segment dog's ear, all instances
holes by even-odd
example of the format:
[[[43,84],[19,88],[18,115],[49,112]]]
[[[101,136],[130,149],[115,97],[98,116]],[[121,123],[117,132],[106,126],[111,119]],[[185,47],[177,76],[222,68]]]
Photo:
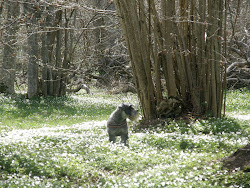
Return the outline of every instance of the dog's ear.
[[[117,107],[121,110],[123,110],[124,106],[124,103],[121,104]]]

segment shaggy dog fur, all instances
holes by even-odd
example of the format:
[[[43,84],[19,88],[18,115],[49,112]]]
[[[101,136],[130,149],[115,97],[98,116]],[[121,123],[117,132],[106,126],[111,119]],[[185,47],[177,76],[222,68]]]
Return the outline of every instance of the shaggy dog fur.
[[[137,109],[136,109],[130,104],[124,104],[124,103],[117,107],[117,108],[111,115],[108,121],[107,122],[107,129],[109,137],[109,141],[115,143],[116,139],[116,136],[121,136],[121,142],[125,144],[126,146],[128,138],[128,133],[127,118],[133,121],[137,118],[139,114]]]

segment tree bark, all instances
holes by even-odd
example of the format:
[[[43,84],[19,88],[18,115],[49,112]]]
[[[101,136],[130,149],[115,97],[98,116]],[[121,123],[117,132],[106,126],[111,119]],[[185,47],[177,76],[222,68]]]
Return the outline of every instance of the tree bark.
[[[11,94],[15,93],[14,85],[15,81],[16,65],[16,57],[17,51],[16,47],[17,37],[17,32],[19,28],[18,26],[17,19],[20,13],[20,6],[18,1],[4,1],[7,10],[6,13],[6,20],[4,24],[6,29],[5,30],[3,36],[4,45],[3,54],[3,59],[2,66],[0,72],[1,77],[0,78],[0,83],[4,89],[4,90],[0,92],[5,92]]]
[[[144,15],[144,11],[139,5],[139,8],[134,0],[130,0],[128,1],[115,1],[116,6],[120,17],[122,27],[128,47],[129,52],[131,59],[132,67],[135,78],[135,81],[137,86],[139,98],[143,109],[144,117],[147,119],[152,119],[156,118],[156,104],[154,91],[154,87],[152,81],[151,74],[149,74],[149,70],[146,68],[150,67],[151,69],[150,62],[150,58],[149,60],[147,54],[149,51],[147,48],[148,40],[148,35],[143,31],[142,31],[145,26],[142,20],[146,19],[139,20],[138,15],[138,7],[139,11],[143,11],[143,13],[139,15]],[[139,3],[143,3],[143,1],[139,1]]]
[[[61,96],[61,88],[62,64],[61,49],[62,51],[62,30],[60,29],[59,28],[56,32],[56,52],[55,69],[53,79],[54,85],[53,92],[53,96]],[[58,16],[58,23],[57,27],[60,28],[62,19],[62,10],[61,10],[57,12]],[[69,38],[65,38],[65,43],[68,39]]]
[[[196,114],[207,114],[209,113],[215,117],[220,117],[221,113],[222,99],[222,73],[220,67],[222,48],[221,40],[223,14],[221,13],[223,1],[207,0],[192,1],[182,0],[178,2],[179,8],[175,8],[175,1],[165,0],[159,1],[149,0],[145,1],[141,0],[114,0],[124,35],[126,40],[133,69],[133,72],[138,91],[138,95],[143,109],[145,119],[150,119],[161,116],[160,111],[156,112],[156,105],[157,109],[172,96],[182,99],[187,109]],[[166,79],[162,82],[163,74]],[[167,94],[167,98],[162,97]]]
[[[44,31],[42,35],[42,46],[41,50],[42,62],[43,67],[42,68],[42,92],[43,96],[47,96],[48,94],[48,66],[47,68],[48,64],[48,59],[49,59],[48,55],[47,40],[47,35],[46,30],[44,27]]]
[[[69,38],[64,37],[62,28],[61,30],[62,23],[62,19],[63,11],[61,10],[57,10],[53,7],[45,7],[45,11],[49,12],[44,19],[42,26],[44,33],[42,33],[42,42],[41,55],[43,65],[42,70],[42,94],[45,96],[49,95],[52,96],[61,96],[66,94],[66,86],[63,80],[64,76],[63,75],[65,71],[63,67],[64,61],[62,57],[63,41],[68,42]],[[67,32],[68,27],[66,24],[65,29]]]
[[[36,33],[31,33],[35,31],[31,30],[28,32],[31,34],[28,39],[29,51],[29,60],[27,69],[28,81],[28,98],[31,98],[38,95],[38,34]]]
[[[173,30],[173,19],[175,15],[175,1],[170,0],[164,1],[166,0],[162,0],[162,4],[163,24],[163,43],[164,53],[163,53],[166,57],[166,61],[162,62],[163,66],[164,76],[165,74],[165,79],[167,83],[168,93],[169,96],[177,96],[177,90],[175,77],[175,73],[173,63],[173,50],[174,44],[173,46],[173,41],[171,38],[171,34],[174,33]]]
[[[38,71],[39,47],[38,41],[39,37],[37,30],[36,23],[37,25],[37,20],[39,17],[39,10],[38,10],[29,3],[25,3],[24,6],[24,10],[27,16],[26,25],[28,37],[28,50],[29,60],[27,68],[28,82],[28,93],[27,91],[28,98],[32,98],[38,95]]]

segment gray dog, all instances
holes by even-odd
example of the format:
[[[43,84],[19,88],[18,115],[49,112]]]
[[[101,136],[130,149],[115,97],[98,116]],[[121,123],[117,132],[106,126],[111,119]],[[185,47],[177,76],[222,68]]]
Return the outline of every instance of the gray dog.
[[[128,130],[127,121],[126,119],[128,118],[133,121],[137,118],[139,114],[137,109],[136,109],[130,104],[124,104],[124,103],[117,107],[117,108],[110,116],[109,120],[107,122],[107,129],[109,136],[109,141],[115,143],[116,137],[117,136],[121,136],[121,142],[125,144],[126,145],[127,144],[128,136]]]

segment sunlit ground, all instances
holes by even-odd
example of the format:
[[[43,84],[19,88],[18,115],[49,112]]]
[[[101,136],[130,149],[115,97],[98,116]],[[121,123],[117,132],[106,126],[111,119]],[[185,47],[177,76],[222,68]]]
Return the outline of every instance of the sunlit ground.
[[[124,101],[138,104],[134,96],[110,96],[103,94],[95,96],[78,95],[60,99],[40,99],[33,101],[23,99],[19,101],[1,97],[3,104],[0,108],[7,117],[0,119],[1,132],[0,137],[0,187],[113,187],[213,187],[247,187],[250,183],[249,173],[244,173],[238,169],[233,173],[222,167],[221,159],[229,155],[249,142],[249,128],[250,120],[246,118],[250,110],[248,106],[240,103],[246,99],[243,93],[238,98],[238,108],[234,111],[234,105],[228,100],[229,106],[228,119],[221,120],[210,118],[206,120],[194,121],[187,125],[182,122],[172,121],[164,127],[131,132],[128,147],[119,144],[109,144],[106,129],[106,120],[110,114],[121,101],[121,97]],[[7,128],[4,122],[11,124],[11,117],[17,116],[18,112],[22,116],[17,120],[13,119],[13,125]],[[44,113],[37,119],[40,121],[33,121],[29,119],[34,116],[38,111]],[[54,120],[58,120],[58,126],[53,125]],[[55,111],[51,104],[56,105]],[[27,125],[23,125],[21,121],[24,121]],[[236,93],[231,93],[234,98]],[[131,121],[129,126],[134,126]],[[66,121],[69,117],[70,121]]]

